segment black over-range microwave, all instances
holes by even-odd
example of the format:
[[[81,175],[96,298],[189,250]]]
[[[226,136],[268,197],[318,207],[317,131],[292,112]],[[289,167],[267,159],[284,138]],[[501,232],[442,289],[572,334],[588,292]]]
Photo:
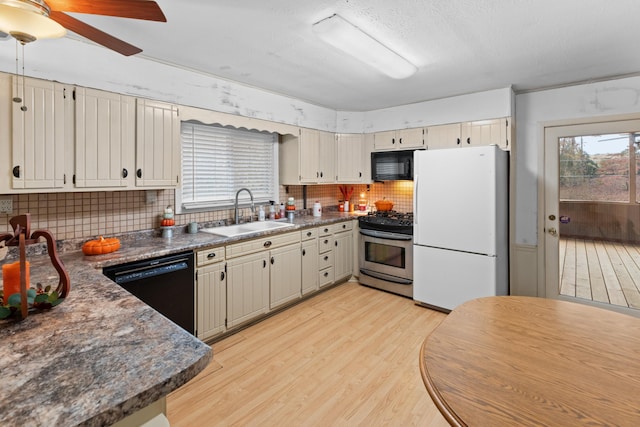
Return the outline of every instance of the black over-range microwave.
[[[371,152],[371,163],[372,181],[413,180],[413,175],[414,171],[413,164],[414,159],[413,156],[414,150],[403,150],[399,151]]]

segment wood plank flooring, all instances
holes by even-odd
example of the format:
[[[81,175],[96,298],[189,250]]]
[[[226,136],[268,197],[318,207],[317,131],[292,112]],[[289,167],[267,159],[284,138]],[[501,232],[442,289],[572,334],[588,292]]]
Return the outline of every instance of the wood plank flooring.
[[[443,427],[448,425],[431,400],[421,379],[419,368],[419,350],[424,339],[445,318],[445,314],[417,306],[409,299],[348,282],[320,294],[223,340],[213,344],[214,358],[210,365],[198,376],[167,398],[168,417],[172,426],[376,426],[381,425],[404,426],[414,425]]]
[[[626,307],[640,308],[640,244],[624,243],[561,238],[559,250],[560,262],[560,294]]]

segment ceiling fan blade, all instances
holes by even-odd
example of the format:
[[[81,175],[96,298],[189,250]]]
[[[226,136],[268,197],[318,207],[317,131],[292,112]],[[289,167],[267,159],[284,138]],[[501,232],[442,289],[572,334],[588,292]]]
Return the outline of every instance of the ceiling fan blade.
[[[133,55],[142,52],[142,49],[125,42],[106,33],[98,29],[64,13],[52,10],[49,17],[69,30],[74,32],[103,46],[115,51],[125,56]]]
[[[155,1],[145,0],[102,0],[98,1],[92,0],[45,0],[46,4],[50,7],[51,11],[79,13],[91,14],[138,19],[163,22],[166,22],[166,18],[159,6]]]

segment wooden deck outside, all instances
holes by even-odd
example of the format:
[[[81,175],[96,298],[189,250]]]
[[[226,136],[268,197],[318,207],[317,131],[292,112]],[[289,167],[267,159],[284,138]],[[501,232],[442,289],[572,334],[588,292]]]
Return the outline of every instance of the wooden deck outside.
[[[632,308],[640,308],[640,244],[635,244],[563,238],[561,238],[559,248],[560,282],[560,294],[580,298]]]

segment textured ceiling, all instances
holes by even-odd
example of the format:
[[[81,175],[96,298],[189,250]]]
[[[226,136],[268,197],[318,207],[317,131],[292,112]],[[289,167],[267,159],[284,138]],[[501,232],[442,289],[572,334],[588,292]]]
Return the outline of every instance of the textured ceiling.
[[[640,33],[637,28],[640,5],[639,0],[428,0],[344,0],[340,1],[260,0],[157,0],[167,18],[168,23],[154,23],[115,18],[74,15],[84,21],[142,48],[144,57],[267,90],[338,110],[366,111],[468,93],[511,86],[517,91],[533,89],[632,74],[640,72]],[[419,72],[405,80],[394,80],[346,55],[319,40],[312,31],[312,24],[334,13],[338,13],[415,64]]]

